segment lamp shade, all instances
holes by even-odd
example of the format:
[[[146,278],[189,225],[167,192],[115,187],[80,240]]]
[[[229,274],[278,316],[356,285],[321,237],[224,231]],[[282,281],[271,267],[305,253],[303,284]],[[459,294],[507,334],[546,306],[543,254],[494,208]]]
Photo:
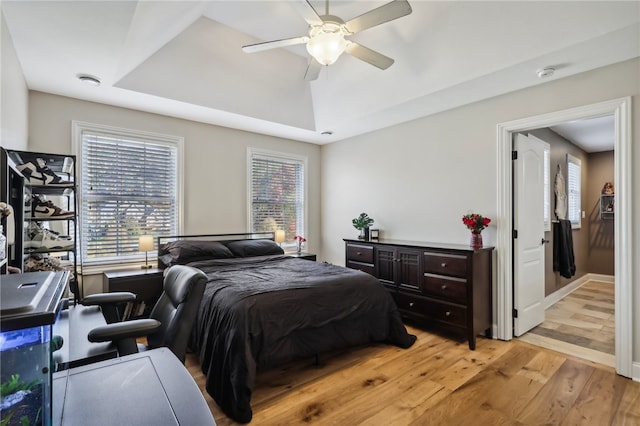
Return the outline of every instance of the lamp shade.
[[[307,50],[321,65],[330,65],[334,63],[344,51],[347,45],[347,42],[344,38],[343,34],[339,33],[319,31],[319,32],[313,35],[307,44]]]
[[[139,251],[147,252],[148,251],[152,251],[154,248],[154,237],[151,235],[143,235],[139,237]]]
[[[285,231],[283,230],[276,230],[275,233],[275,242],[280,243],[284,242],[285,240]]]

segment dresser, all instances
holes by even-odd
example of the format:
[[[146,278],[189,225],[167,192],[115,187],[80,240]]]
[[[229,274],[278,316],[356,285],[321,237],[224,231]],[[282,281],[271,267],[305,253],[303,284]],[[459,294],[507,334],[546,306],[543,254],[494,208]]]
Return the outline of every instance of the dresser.
[[[492,257],[493,247],[474,249],[465,245],[460,245],[392,240],[382,240],[368,241],[353,239],[345,239],[345,265],[350,268],[357,269],[375,276],[391,293],[402,315],[425,325],[440,327],[464,334],[471,350],[475,349],[477,335],[481,333],[491,337],[492,315]]]

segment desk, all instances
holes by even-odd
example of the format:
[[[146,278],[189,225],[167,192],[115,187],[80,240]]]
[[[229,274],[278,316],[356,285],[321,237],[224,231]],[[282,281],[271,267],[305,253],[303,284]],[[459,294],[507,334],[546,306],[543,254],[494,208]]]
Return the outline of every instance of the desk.
[[[106,322],[98,306],[71,305],[66,309],[62,310],[57,322],[53,325],[53,334],[62,337],[63,341],[62,348],[54,352],[52,356],[55,365],[54,372],[112,358],[117,357],[117,349],[114,343],[110,342],[98,343],[89,342],[87,337],[89,332],[94,328],[106,325]]]
[[[57,426],[128,425],[160,425],[164,426],[177,425],[194,425],[203,426],[216,424],[207,404],[198,387],[183,364],[165,347],[53,373],[53,424]]]

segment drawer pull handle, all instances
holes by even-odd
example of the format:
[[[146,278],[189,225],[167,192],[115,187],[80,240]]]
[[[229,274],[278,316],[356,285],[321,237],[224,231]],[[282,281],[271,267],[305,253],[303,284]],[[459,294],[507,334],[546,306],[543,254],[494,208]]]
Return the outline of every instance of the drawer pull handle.
[[[414,302],[410,302],[409,305],[409,307],[413,307],[414,306]]]
[[[441,262],[441,267],[444,268],[447,266],[447,263],[443,262],[442,264]]]
[[[443,291],[447,289],[447,285],[442,285],[441,287],[441,291],[442,289]]]
[[[449,317],[451,314],[450,310],[449,312],[448,310],[445,314],[446,317]]]

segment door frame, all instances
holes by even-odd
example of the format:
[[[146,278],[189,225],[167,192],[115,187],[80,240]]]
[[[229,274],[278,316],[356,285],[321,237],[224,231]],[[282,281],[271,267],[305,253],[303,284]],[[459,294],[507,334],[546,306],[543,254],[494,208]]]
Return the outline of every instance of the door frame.
[[[631,96],[612,100],[497,124],[497,187],[498,195],[497,245],[500,249],[496,252],[496,327],[494,335],[503,340],[511,340],[513,336],[513,266],[512,231],[513,225],[512,134],[547,127],[568,121],[614,115],[615,138],[614,147],[614,179],[616,187],[616,215],[614,223],[615,253],[615,341],[616,373],[626,377],[632,377],[633,324],[632,319],[632,262],[634,258],[631,232],[632,228],[632,210],[631,147],[632,143],[631,124]]]

